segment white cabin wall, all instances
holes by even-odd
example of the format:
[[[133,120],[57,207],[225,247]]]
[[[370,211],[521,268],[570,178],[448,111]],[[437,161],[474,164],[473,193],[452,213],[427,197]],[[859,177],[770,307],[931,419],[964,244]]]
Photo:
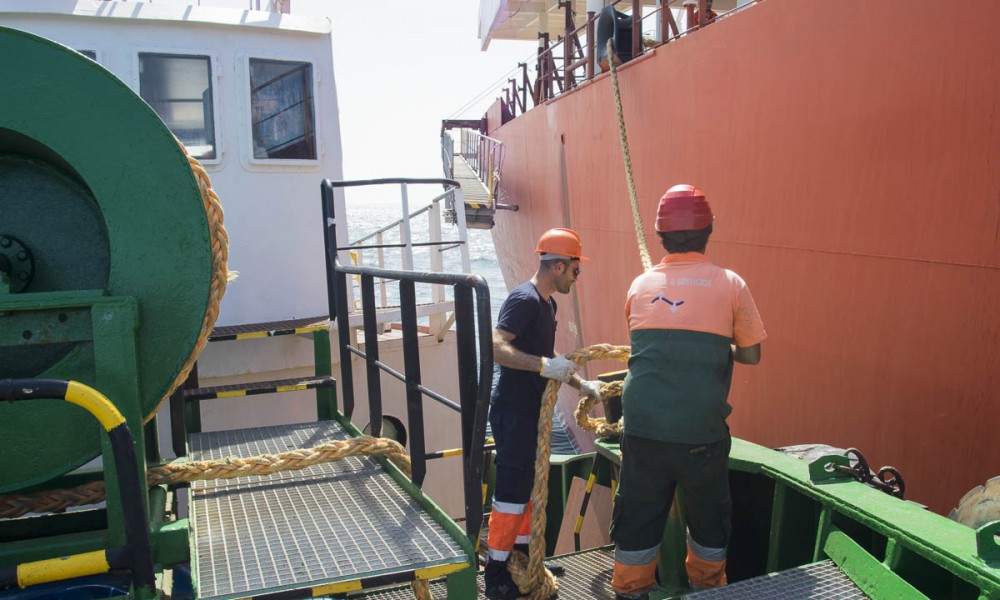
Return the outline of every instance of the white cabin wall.
[[[225,325],[308,317],[327,314],[323,238],[319,187],[322,178],[342,178],[342,154],[330,35],[261,27],[243,28],[198,23],[35,15],[1,14],[1,23],[53,39],[76,49],[96,50],[98,61],[133,89],[138,90],[138,53],[145,51],[211,56],[214,83],[216,135],[220,159],[204,164],[225,210],[225,223],[230,239],[230,269],[239,272],[239,277],[231,283],[223,300],[217,325]],[[308,164],[287,165],[275,160],[253,165],[250,145],[248,57],[312,62],[313,68],[318,160]]]

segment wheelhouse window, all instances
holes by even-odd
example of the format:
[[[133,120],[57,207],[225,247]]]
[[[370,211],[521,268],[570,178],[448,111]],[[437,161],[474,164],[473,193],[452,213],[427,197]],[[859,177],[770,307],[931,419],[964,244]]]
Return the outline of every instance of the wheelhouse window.
[[[97,61],[96,55],[96,51],[92,50],[80,49],[76,51],[81,54],[94,61]]]
[[[308,63],[259,59],[250,58],[251,107],[253,154],[255,159],[311,160],[317,159],[313,94],[312,65]]]
[[[192,156],[199,159],[213,159],[217,158],[214,125],[210,59],[206,56],[139,53],[140,95],[155,111],[179,140],[183,143]]]

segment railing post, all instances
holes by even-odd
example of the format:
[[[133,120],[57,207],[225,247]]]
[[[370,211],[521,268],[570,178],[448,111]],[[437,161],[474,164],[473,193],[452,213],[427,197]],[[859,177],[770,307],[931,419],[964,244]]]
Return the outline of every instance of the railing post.
[[[413,252],[410,223],[407,184],[402,182],[401,187],[401,196],[403,216],[401,235],[405,245],[402,262],[403,266],[403,270],[413,270]]]
[[[440,205],[438,201],[434,201],[429,212],[429,235],[430,241],[436,244],[441,243],[442,235]],[[440,246],[431,246],[429,250],[430,254],[430,271],[440,273],[444,271],[442,251]],[[437,312],[429,316],[429,324],[431,332],[436,335],[440,331],[445,320],[443,313]],[[445,301],[445,292],[443,284],[434,284],[431,288],[431,302],[436,305]],[[465,219],[464,213],[457,216],[456,221]],[[401,306],[406,306],[401,301]]]
[[[564,8],[565,12],[563,43],[563,90],[566,91],[570,89],[572,84],[572,75],[570,67],[573,58],[571,50],[571,42],[575,28],[573,10],[573,4],[571,0],[564,1],[560,0],[558,4],[560,8]]]
[[[482,500],[478,482],[473,482],[470,476],[474,466],[469,459],[473,456],[472,445],[478,441],[474,437],[478,384],[476,357],[472,291],[469,287],[458,285],[454,288],[455,302],[457,351],[459,380],[460,384],[459,399],[461,407],[461,428],[464,470],[466,519],[470,525],[476,522],[474,518],[478,513],[480,520],[482,513]],[[478,528],[474,529],[470,527],[468,531],[470,536],[478,535]]]
[[[642,11],[641,0],[632,0],[632,59],[636,58],[641,55],[642,45],[642,21],[641,23]]]
[[[326,243],[326,263],[328,310],[331,318],[336,318],[338,331],[338,352],[341,365],[341,388],[344,401],[344,416],[350,419],[353,413],[354,401],[352,362],[352,355],[347,348],[350,344],[349,315],[347,307],[348,295],[347,274],[336,270],[335,266],[338,260],[337,242],[338,236],[337,228],[342,225],[337,222],[336,215],[345,213],[336,211],[333,188],[329,180],[324,180],[321,185],[322,210],[324,223],[324,239]],[[346,223],[343,227],[346,233]]]
[[[465,207],[464,194],[462,189],[459,187],[455,190],[456,210],[459,211],[459,217],[456,219],[459,232],[460,249],[462,264],[462,272],[467,274],[471,273],[471,263],[469,254],[467,226],[465,215]]]
[[[596,42],[594,38],[595,32],[595,23],[596,13],[593,11],[588,11],[587,16],[587,24],[586,33],[587,41],[586,56],[587,54],[586,76],[588,80],[594,78],[595,64],[594,51]]]
[[[361,290],[364,330],[365,351],[369,404],[370,434],[375,437],[381,436],[382,413],[380,371],[376,363],[379,361],[377,318],[374,296],[374,279],[372,275],[361,275]]]
[[[528,73],[527,63],[518,63],[522,70],[523,81],[522,92],[522,102],[523,112],[527,112],[527,97],[528,89],[531,85]]]
[[[399,289],[403,335],[404,368],[406,392],[407,418],[410,431],[409,442],[409,450],[411,458],[411,479],[418,487],[422,486],[426,473],[426,451],[424,427],[422,394],[419,389],[421,382],[419,347],[417,328],[415,285],[413,281],[399,280]]]
[[[379,285],[380,287],[380,306],[387,306],[387,294],[386,283],[384,279],[380,279]],[[384,252],[384,248],[380,247],[377,250],[377,267],[385,269]],[[381,246],[384,244],[384,235],[381,231],[376,234],[376,245]],[[361,255],[359,252],[359,258]]]

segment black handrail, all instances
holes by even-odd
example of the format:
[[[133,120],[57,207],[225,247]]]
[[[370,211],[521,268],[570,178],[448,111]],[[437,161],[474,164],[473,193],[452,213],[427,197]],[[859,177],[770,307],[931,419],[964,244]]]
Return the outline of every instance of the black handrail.
[[[380,374],[384,371],[405,382],[410,433],[409,438],[413,482],[420,487],[426,474],[426,454],[423,415],[423,396],[428,396],[451,408],[460,408],[461,418],[464,501],[468,536],[473,543],[477,541],[483,518],[481,483],[483,479],[486,424],[493,373],[492,328],[489,288],[484,278],[478,275],[407,271],[343,265],[339,262],[333,189],[359,185],[390,183],[439,183],[460,187],[456,181],[439,179],[382,179],[362,181],[323,181],[320,188],[322,197],[328,297],[331,319],[336,319],[341,360],[341,380],[345,416],[350,419],[354,408],[354,390],[350,356],[354,353],[366,361],[372,435],[380,435],[382,416]],[[459,385],[459,400],[458,404],[421,384],[416,308],[415,283],[451,285],[454,293]],[[374,286],[375,278],[399,281],[403,343],[404,371],[402,375],[379,360]],[[351,346],[347,294],[350,275],[360,275],[366,351]]]

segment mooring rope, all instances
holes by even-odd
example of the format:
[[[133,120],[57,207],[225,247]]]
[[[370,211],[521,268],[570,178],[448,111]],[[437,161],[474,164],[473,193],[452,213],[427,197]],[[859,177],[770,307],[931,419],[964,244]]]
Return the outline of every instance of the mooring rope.
[[[223,211],[219,197],[212,187],[210,179],[203,165],[195,158],[190,155],[184,145],[178,140],[179,144],[187,158],[198,185],[208,221],[212,259],[212,273],[209,297],[200,332],[193,349],[165,395],[160,400],[156,407],[143,420],[148,423],[155,415],[161,406],[188,377],[195,363],[206,345],[219,313],[221,301],[229,281],[235,278],[236,273],[228,271],[228,234],[225,228]]]
[[[621,99],[617,68],[615,64],[615,56],[612,49],[612,42],[610,38],[606,45],[608,61],[610,68],[619,131],[626,176],[634,227],[641,260],[644,270],[652,268],[652,262],[646,240],[635,187],[625,124]]]
[[[170,464],[147,469],[147,483],[149,487],[197,481],[268,475],[282,471],[301,469],[354,456],[382,456],[393,462],[407,477],[411,477],[411,460],[403,447],[395,440],[365,436],[350,439],[330,441],[308,449],[298,449],[273,455],[262,455],[249,458],[227,457],[222,459]],[[28,513],[55,512],[69,507],[97,503],[106,498],[104,481],[95,481],[69,489],[54,489],[27,495],[0,495],[0,518],[16,518]],[[421,578],[410,582],[417,600],[432,600],[429,583]]]
[[[548,600],[558,591],[558,583],[553,574],[544,567],[546,516],[547,505],[550,443],[553,416],[561,382],[550,380],[543,395],[538,427],[534,485],[531,498],[531,537],[528,557],[519,552],[512,552],[508,568],[522,594],[527,594],[531,600]],[[591,360],[627,360],[630,354],[630,347],[605,344],[598,344],[569,353],[567,357],[580,365]]]

